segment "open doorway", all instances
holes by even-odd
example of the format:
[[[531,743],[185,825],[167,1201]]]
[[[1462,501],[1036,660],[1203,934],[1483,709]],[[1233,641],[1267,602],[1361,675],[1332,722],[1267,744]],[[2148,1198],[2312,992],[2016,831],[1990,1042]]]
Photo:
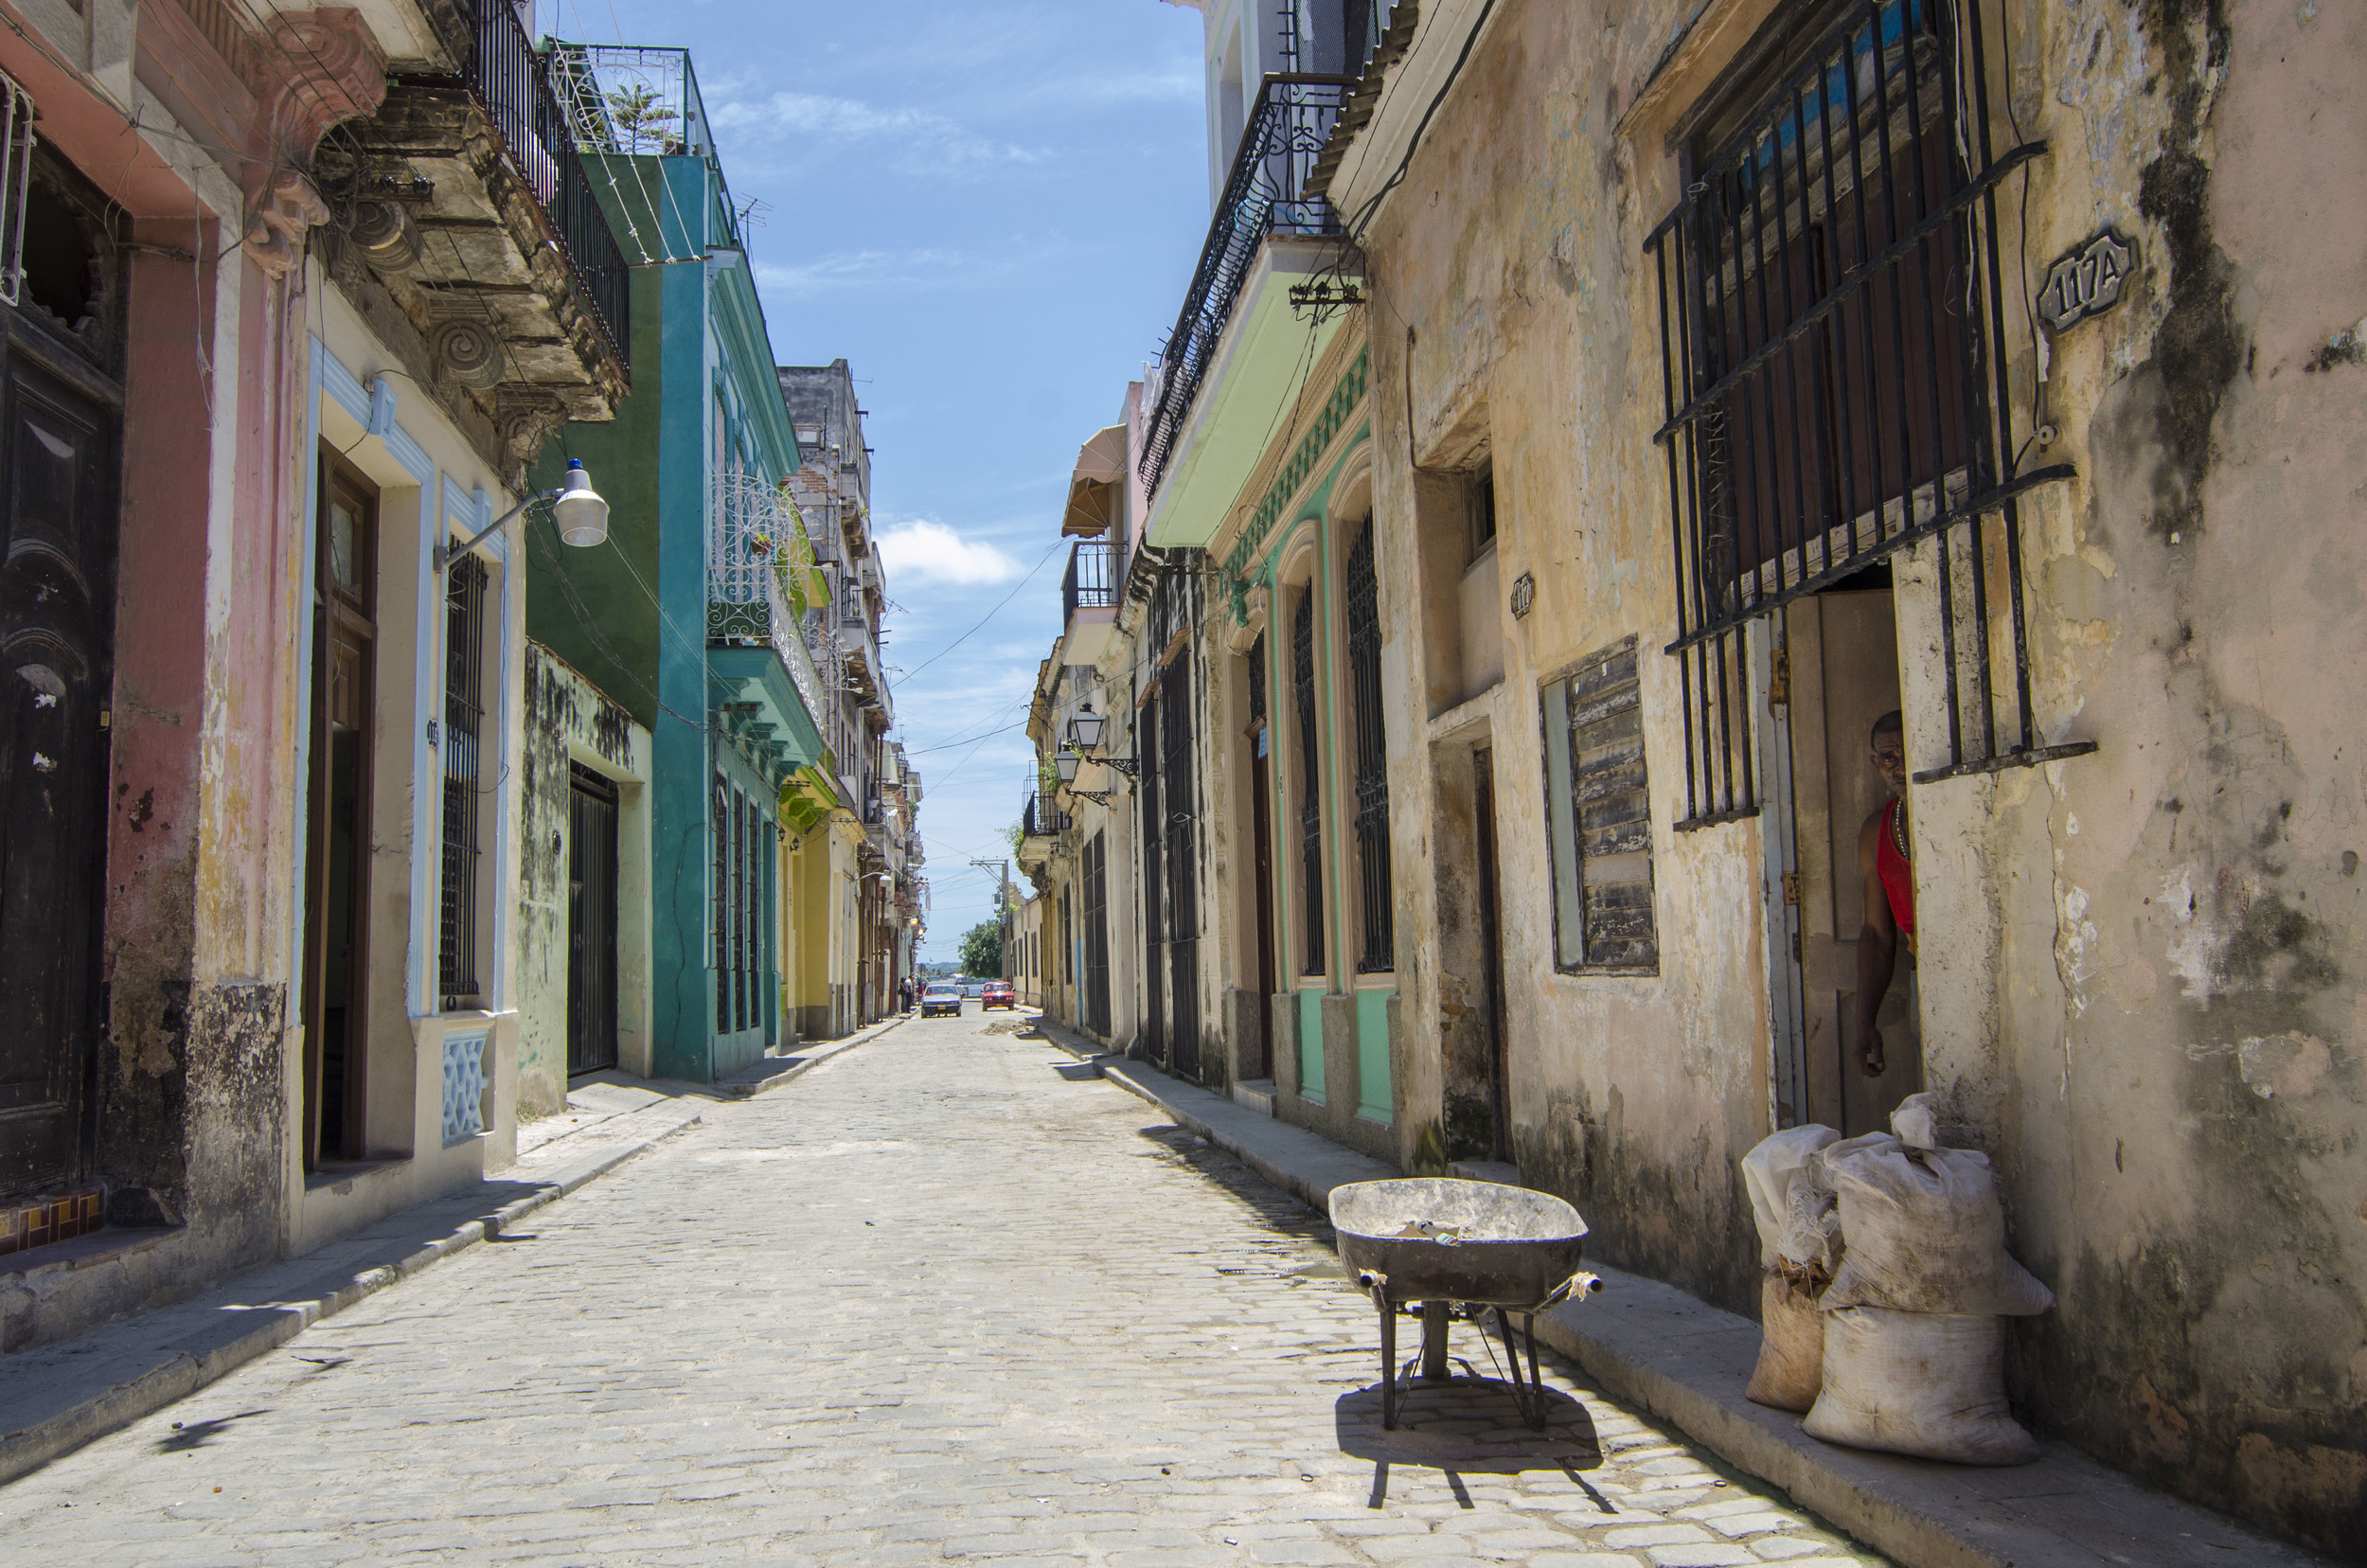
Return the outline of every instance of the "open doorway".
[[[1786,606],[1774,625],[1768,686],[1771,722],[1767,725],[1770,835],[1772,958],[1779,979],[1775,1015],[1774,1107],[1778,1126],[1822,1123],[1851,1136],[1884,1129],[1898,1101],[1923,1087],[1914,955],[1903,935],[1896,943],[1889,986],[1874,1016],[1881,1037],[1880,1072],[1870,1072],[1860,1016],[1860,944],[1867,924],[1867,882],[1860,864],[1860,843],[1870,818],[1890,833],[1892,792],[1875,764],[1875,725],[1900,706],[1896,623],[1889,570],[1885,563]],[[1901,821],[1894,843],[1907,839]]]

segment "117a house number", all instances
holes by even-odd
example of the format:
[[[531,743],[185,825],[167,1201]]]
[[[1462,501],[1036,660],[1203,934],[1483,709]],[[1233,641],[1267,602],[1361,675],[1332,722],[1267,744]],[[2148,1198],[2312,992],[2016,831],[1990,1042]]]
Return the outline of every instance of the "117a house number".
[[[2108,228],[2054,263],[2037,298],[2038,312],[2052,332],[2058,333],[2077,323],[2104,312],[2119,302],[2137,263],[2134,243]]]

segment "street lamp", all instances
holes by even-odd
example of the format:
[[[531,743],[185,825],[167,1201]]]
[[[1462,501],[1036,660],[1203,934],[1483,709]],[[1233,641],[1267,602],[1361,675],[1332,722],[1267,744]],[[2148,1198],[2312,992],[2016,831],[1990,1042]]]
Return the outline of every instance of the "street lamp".
[[[1080,705],[1079,712],[1070,722],[1067,732],[1070,745],[1079,752],[1100,753],[1107,722],[1106,717],[1095,713],[1088,698]],[[1091,759],[1130,778],[1137,777],[1139,768],[1133,759],[1096,755]]]
[[[606,539],[609,504],[596,492],[580,460],[570,458],[561,488],[530,494],[459,546],[438,542],[433,553],[433,568],[439,574],[454,560],[469,554],[530,506],[546,501],[552,504],[554,518],[563,543],[578,547],[596,546]]]
[[[1061,785],[1073,784],[1077,775],[1082,758],[1073,750],[1064,749],[1056,756],[1055,764],[1058,779]]]

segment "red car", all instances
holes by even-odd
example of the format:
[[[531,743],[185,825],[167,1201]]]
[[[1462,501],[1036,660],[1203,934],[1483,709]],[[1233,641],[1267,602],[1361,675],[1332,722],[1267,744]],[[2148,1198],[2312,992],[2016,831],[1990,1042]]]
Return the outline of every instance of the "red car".
[[[985,983],[981,1000],[982,1011],[998,1007],[1016,1009],[1016,998],[1014,987],[1007,981],[995,980]]]

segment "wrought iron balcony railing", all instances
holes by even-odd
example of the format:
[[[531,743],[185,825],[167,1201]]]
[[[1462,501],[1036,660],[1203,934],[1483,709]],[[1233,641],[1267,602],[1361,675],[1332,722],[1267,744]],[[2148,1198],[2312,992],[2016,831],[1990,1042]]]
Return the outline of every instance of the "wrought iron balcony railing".
[[[557,42],[552,45],[553,83],[569,115],[575,147],[585,153],[701,157],[714,177],[717,199],[705,221],[716,227],[715,243],[737,248],[740,243],[738,209],[731,196],[687,49],[678,47]],[[685,242],[698,242],[695,233]]]
[[[795,514],[761,477],[734,473],[717,480],[710,503],[708,634],[711,642],[732,645],[764,644],[776,650],[815,723],[823,722],[826,687],[802,636],[801,613],[792,597],[801,597],[810,572],[810,547]]]
[[[1236,302],[1263,243],[1270,235],[1335,236],[1343,232],[1328,200],[1308,194],[1308,178],[1356,79],[1338,75],[1281,74],[1265,77],[1216,210],[1193,281],[1174,328],[1162,350],[1159,392],[1148,422],[1140,472],[1148,490],[1156,490]]]
[[[551,57],[534,47],[509,0],[463,0],[472,25],[464,78],[550,222],[578,289],[620,364],[629,364],[630,292],[627,263],[596,197],[552,78]]]
[[[1041,793],[1031,793],[1026,799],[1023,810],[1022,829],[1023,837],[1052,836],[1065,830],[1068,825],[1067,815]]]
[[[1061,589],[1064,623],[1074,617],[1079,609],[1114,609],[1123,577],[1120,545],[1108,540],[1082,540],[1073,545],[1072,556],[1063,578]]]

